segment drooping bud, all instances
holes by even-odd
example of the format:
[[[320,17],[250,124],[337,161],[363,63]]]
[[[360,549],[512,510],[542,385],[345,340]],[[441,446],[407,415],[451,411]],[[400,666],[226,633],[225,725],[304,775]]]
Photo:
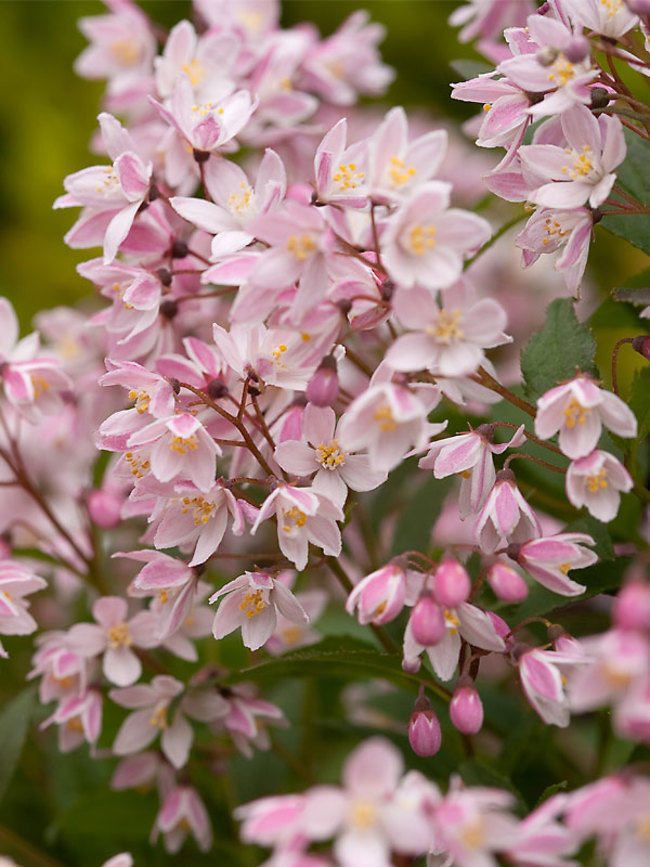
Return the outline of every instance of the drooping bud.
[[[338,396],[339,392],[339,384],[336,359],[332,355],[328,355],[322,360],[321,364],[312,377],[306,387],[306,396],[309,402],[319,407],[327,407],[332,405]]]
[[[450,720],[456,729],[463,734],[468,735],[476,734],[481,729],[483,722],[483,707],[479,695],[472,685],[464,685],[464,679],[461,679],[453,694],[449,709]]]
[[[527,597],[529,590],[524,578],[515,569],[500,561],[496,561],[489,569],[487,573],[487,580],[496,596],[503,601],[510,603],[517,603],[522,601]]]
[[[426,647],[433,646],[439,643],[446,634],[446,625],[443,609],[429,596],[422,596],[413,608],[409,622],[414,639],[420,644]]]
[[[601,109],[606,107],[609,103],[612,95],[604,88],[600,87],[595,87],[591,89],[591,98],[590,107],[593,109]]]
[[[455,608],[467,600],[471,591],[471,581],[469,575],[462,565],[455,560],[448,559],[442,561],[437,568],[435,576],[434,595],[439,604],[448,608]]]
[[[563,49],[563,54],[570,63],[579,63],[589,56],[591,49],[589,41],[583,36],[577,35],[572,37],[567,45]]]
[[[410,719],[408,730],[409,743],[415,754],[421,757],[429,757],[435,755],[440,749],[442,738],[440,723],[429,701],[425,697],[421,697],[416,700]]]
[[[122,501],[114,494],[108,491],[101,489],[97,489],[90,492],[86,500],[86,505],[89,516],[95,524],[103,529],[112,529],[118,526],[121,520]]]

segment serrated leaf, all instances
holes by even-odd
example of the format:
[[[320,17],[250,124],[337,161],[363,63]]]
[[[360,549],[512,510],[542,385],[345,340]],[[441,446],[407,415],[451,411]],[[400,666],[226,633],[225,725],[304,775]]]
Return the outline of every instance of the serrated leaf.
[[[642,440],[650,434],[650,365],[637,372],[634,378],[631,389],[629,404],[637,419],[638,425],[638,431],[637,440]]]
[[[542,329],[533,335],[521,355],[521,369],[524,377],[526,396],[533,401],[562,381],[572,379],[576,374],[576,370],[598,376],[594,361],[596,346],[594,337],[588,328],[579,322],[574,311],[573,302],[569,299],[555,299],[547,308],[546,320]]]
[[[0,713],[0,742],[2,746],[0,753],[0,799],[3,797],[21,756],[35,704],[36,687],[30,687],[22,692],[11,701],[5,705]]]
[[[624,132],[627,148],[626,160],[617,168],[617,183],[642,203],[646,205],[650,204],[650,173],[647,168],[650,164],[650,144],[635,133],[625,128]],[[600,224],[611,233],[627,240],[632,244],[650,255],[650,216],[645,214],[606,216]]]
[[[547,787],[546,787],[540,796],[536,805],[534,806],[538,807],[554,795],[567,790],[568,786],[568,780],[563,780]]]
[[[458,76],[464,80],[472,79],[495,69],[482,62],[469,59],[457,59],[451,61],[449,65]]]

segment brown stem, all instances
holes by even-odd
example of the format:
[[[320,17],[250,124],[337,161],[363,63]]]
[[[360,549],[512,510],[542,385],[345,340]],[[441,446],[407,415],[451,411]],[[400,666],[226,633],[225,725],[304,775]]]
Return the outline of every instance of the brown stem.
[[[507,469],[512,460],[519,458],[530,460],[550,470],[564,474],[566,470],[551,464],[541,459],[529,454],[521,452],[517,452],[508,456],[508,457],[504,463],[503,469]]]
[[[495,392],[533,418],[536,417],[537,411],[534,406],[516,395],[506,387],[501,384],[487,371],[483,367],[479,367],[477,374],[469,377],[474,381],[486,387]]]
[[[211,408],[221,416],[226,419],[235,426],[245,441],[249,449],[260,465],[269,476],[277,477],[276,475],[257,447],[245,426],[239,419],[217,404],[206,394],[188,383],[180,382],[180,387],[188,390],[200,398],[203,403]]]

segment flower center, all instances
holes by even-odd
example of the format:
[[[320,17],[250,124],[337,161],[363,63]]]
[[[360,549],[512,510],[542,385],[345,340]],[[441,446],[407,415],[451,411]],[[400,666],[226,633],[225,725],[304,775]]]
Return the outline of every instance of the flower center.
[[[458,634],[458,629],[459,621],[457,617],[454,612],[448,609],[445,609],[444,614],[446,626],[452,635]]]
[[[131,66],[138,62],[140,54],[137,44],[131,39],[124,38],[118,39],[111,43],[110,48],[110,53],[115,60],[125,66]]]
[[[50,388],[50,383],[46,379],[39,375],[30,374],[30,377],[34,392],[34,398],[37,399],[43,396]]]
[[[194,525],[199,526],[208,522],[214,513],[215,507],[214,503],[208,501],[201,496],[191,498],[185,496],[182,501],[183,505],[181,509],[182,514],[187,514],[191,508]]]
[[[454,339],[461,339],[465,336],[459,322],[462,316],[461,311],[457,310],[452,311],[440,310],[436,324],[427,328],[426,332],[442,343],[449,343]]]
[[[196,58],[189,63],[183,64],[180,69],[187,75],[193,87],[195,87],[200,84],[206,74],[206,70]]]
[[[375,805],[366,801],[355,801],[352,805],[350,811],[350,824],[357,829],[366,829],[374,825],[376,821],[377,811]]]
[[[608,487],[606,468],[602,468],[597,474],[591,475],[586,477],[586,484],[590,493],[596,493]]]
[[[246,595],[239,605],[239,609],[243,611],[248,619],[252,619],[258,615],[267,607],[267,603],[262,597],[262,590],[259,589]]]
[[[459,836],[464,845],[471,850],[477,850],[482,847],[485,841],[485,832],[484,821],[479,818],[469,824],[464,828]]]
[[[418,256],[423,256],[427,250],[430,250],[436,247],[435,236],[437,231],[435,226],[431,224],[424,225],[417,223],[411,227],[409,235],[409,242],[411,251]]]
[[[135,401],[135,407],[139,415],[142,414],[149,410],[150,395],[146,391],[142,390],[137,391],[133,388],[129,393],[129,399]]]
[[[119,178],[117,174],[112,166],[107,166],[103,169],[106,176],[104,179],[103,184],[98,185],[96,188],[96,193],[110,193],[121,186]]]
[[[337,173],[332,177],[333,182],[337,184],[340,191],[344,191],[357,188],[363,180],[365,176],[363,172],[356,171],[357,167],[355,163],[340,164]]]
[[[284,532],[289,533],[296,527],[303,527],[306,522],[306,514],[295,506],[287,510],[283,510],[284,523],[282,528]]]
[[[333,470],[345,463],[344,456],[338,446],[337,440],[332,440],[329,446],[321,444],[317,447],[317,462],[327,469]]]
[[[574,398],[564,411],[565,419],[565,425],[569,428],[573,428],[577,424],[584,425],[589,414],[590,410],[582,405]]]
[[[149,724],[161,730],[167,729],[167,704],[159,705],[153,709],[151,717],[149,719]]]
[[[398,187],[410,181],[416,173],[416,169],[412,166],[406,167],[404,160],[397,157],[392,157],[390,161],[390,167],[388,170],[388,175],[394,187]]]
[[[233,192],[228,196],[228,205],[231,211],[240,216],[245,215],[249,209],[253,209],[255,205],[255,194],[252,188],[243,180],[240,185],[241,189],[241,193]]]
[[[592,159],[590,155],[591,149],[588,145],[584,145],[582,153],[570,148],[565,149],[565,152],[573,158],[573,166],[563,166],[562,171],[568,173],[570,178],[574,180],[591,176],[592,180],[598,178]]]
[[[73,732],[79,733],[83,733],[84,729],[83,724],[81,717],[78,715],[71,718],[66,721],[66,729]]]
[[[565,58],[563,54],[559,54],[548,75],[548,80],[558,87],[564,86],[569,81],[575,77],[575,68],[573,64]]]
[[[148,470],[150,466],[150,462],[146,459],[142,459],[137,455],[132,452],[127,452],[125,455],[125,460],[131,468],[131,473],[137,478],[142,478]]]
[[[123,622],[112,627],[108,631],[108,637],[110,646],[112,649],[116,649],[121,646],[130,647],[133,642],[128,630],[127,624]]]
[[[184,437],[174,436],[169,446],[169,449],[178,453],[178,454],[185,455],[189,449],[189,451],[194,451],[199,447],[195,436],[191,435],[188,437]]]
[[[300,235],[290,235],[287,241],[287,248],[298,260],[303,261],[307,259],[318,248],[311,235],[305,233]]]
[[[398,426],[391,409],[388,405],[384,404],[375,411],[373,418],[378,423],[381,431],[386,432],[391,432],[396,430]]]

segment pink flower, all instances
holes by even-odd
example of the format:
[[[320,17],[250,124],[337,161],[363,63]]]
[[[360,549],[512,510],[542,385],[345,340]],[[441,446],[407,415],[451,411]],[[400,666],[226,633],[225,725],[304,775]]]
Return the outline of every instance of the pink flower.
[[[491,235],[490,225],[483,219],[472,213],[458,209],[449,209],[450,185],[440,181],[430,181],[423,185],[387,220],[385,234],[382,240],[384,262],[390,275],[398,285],[408,289],[417,284],[429,290],[434,290],[449,287],[461,276],[463,261],[482,246]]]
[[[420,854],[427,850],[431,833],[428,821],[417,797],[400,799],[400,781],[403,771],[403,760],[397,749],[381,737],[368,739],[347,758],[343,771],[344,788],[329,786],[315,787],[306,793],[306,802],[301,826],[304,833],[312,840],[323,840],[335,835],[334,852],[341,867],[390,867],[390,850],[413,855]]]
[[[385,472],[372,469],[368,455],[350,453],[344,450],[337,439],[335,430],[336,416],[331,407],[317,407],[308,403],[302,417],[302,439],[298,441],[294,439],[285,440],[276,447],[275,456],[280,466],[288,472],[305,477],[317,471],[311,487],[342,507],[346,501],[348,487],[358,491],[372,490],[380,485],[386,478]]]
[[[594,541],[590,535],[578,533],[562,533],[554,536],[537,538],[525,543],[520,548],[516,558],[518,563],[534,578],[547,589],[565,596],[574,596],[583,593],[586,587],[568,578],[568,571],[585,568],[599,561],[596,553],[581,546],[593,545]]]
[[[430,436],[441,431],[447,425],[430,425],[427,421],[427,414],[439,400],[439,393],[434,389],[428,391],[414,392],[404,386],[381,380],[376,373],[376,380],[352,402],[342,417],[338,427],[339,441],[345,450],[354,451],[367,448],[371,468],[376,471],[389,471],[399,463],[410,448],[421,449]]]
[[[55,722],[58,726],[58,739],[59,749],[63,752],[68,752],[74,750],[84,742],[94,745],[99,737],[102,720],[102,698],[101,693],[93,689],[87,689],[82,694],[70,696],[61,702],[53,715],[48,718],[41,724],[41,728],[45,728]]]
[[[476,431],[438,440],[432,444],[426,456],[419,461],[418,467],[433,470],[435,478],[444,478],[454,474],[461,475],[461,485],[459,495],[459,508],[460,516],[463,520],[470,514],[477,512],[484,504],[494,485],[496,477],[492,454],[502,454],[507,448],[521,445],[525,440],[522,425],[507,443],[497,444],[493,442],[494,429],[487,426],[481,426]]]
[[[24,600],[25,596],[47,587],[47,581],[33,574],[26,566],[10,560],[0,560],[0,635],[26,635],[35,631],[38,627],[37,623],[28,611],[29,603]],[[0,656],[7,657],[6,653],[0,643]]]
[[[310,542],[323,550],[326,555],[338,556],[341,549],[341,536],[335,521],[344,518],[340,507],[315,490],[279,484],[264,502],[251,529],[251,534],[255,534],[260,524],[275,512],[277,522],[278,540],[282,553],[295,564],[298,571],[305,568],[308,558],[308,547]]]
[[[587,261],[593,228],[593,213],[587,208],[583,207],[566,211],[555,209],[538,208],[528,221],[524,229],[517,237],[515,242],[522,250],[523,267],[527,268],[537,260],[542,253],[554,253],[557,249],[565,248],[554,264],[554,268],[563,275],[567,287],[573,295],[578,295]]]
[[[265,644],[272,634],[276,626],[278,612],[290,621],[301,625],[310,621],[309,617],[296,598],[284,584],[263,572],[246,572],[217,591],[209,598],[210,604],[225,595],[215,615],[212,630],[214,637],[219,639],[241,627],[243,644],[252,650],[256,650]]]
[[[161,748],[168,761],[176,768],[182,767],[187,761],[194,735],[192,728],[181,711],[180,707],[176,709],[172,722],[168,723],[168,710],[171,702],[183,692],[184,686],[181,682],[167,675],[156,675],[149,684],[143,684],[110,690],[109,697],[121,706],[136,710],[125,719],[118,732],[112,749],[115,755],[124,756],[146,749],[161,733]]]
[[[238,750],[245,756],[249,758],[253,755],[253,746],[259,749],[269,749],[271,742],[266,727],[267,722],[277,725],[287,725],[286,721],[282,712],[277,706],[257,698],[256,688],[250,684],[239,684],[229,689],[226,698],[228,709],[222,721],[218,721],[218,728],[227,730]]]
[[[633,487],[633,480],[623,465],[609,453],[596,449],[590,454],[571,463],[567,471],[566,480],[566,491],[569,501],[577,508],[585,506],[590,513],[600,521],[608,522],[617,516],[620,500],[620,491],[627,492]]]
[[[570,209],[588,204],[595,209],[606,200],[617,176],[612,171],[625,159],[626,147],[621,124],[618,118],[602,114],[597,119],[586,106],[577,105],[562,114],[560,121],[567,147],[562,147],[552,144],[537,144],[522,146],[519,151],[524,171],[530,171],[535,178],[546,179],[546,183],[539,185],[529,194],[529,201],[544,207]]]
[[[178,853],[183,844],[188,832],[192,833],[199,849],[203,852],[208,852],[212,845],[212,833],[209,818],[205,807],[197,791],[189,785],[179,785],[172,789],[165,799],[157,816],[152,833],[152,841],[156,841],[158,834],[162,832],[166,851],[172,854]]]
[[[510,543],[524,542],[541,535],[541,529],[537,518],[517,487],[514,475],[511,470],[501,470],[497,476],[497,480],[482,510],[477,519],[474,531],[477,542],[484,553],[491,553],[500,548],[504,548]]]
[[[538,399],[538,411],[535,421],[535,433],[546,440],[559,431],[559,445],[563,452],[573,460],[586,456],[597,446],[602,424],[621,437],[634,438],[637,433],[637,421],[630,408],[618,397],[612,393],[598,388],[590,377],[582,375],[547,392]]]
[[[338,203],[348,207],[364,207],[368,200],[366,177],[367,146],[363,141],[346,148],[347,126],[347,118],[342,118],[328,132],[319,144],[316,152],[314,166],[316,182],[316,193],[320,202]]]
[[[99,117],[104,147],[113,161],[112,166],[93,166],[68,176],[63,183],[67,194],[56,200],[54,208],[82,206],[83,210],[79,219],[66,236],[66,242],[73,247],[86,247],[96,245],[93,222],[101,222],[104,251],[104,263],[108,264],[115,259],[120,245],[127,237],[137,213],[143,203],[148,198],[152,173],[152,164],[139,156],[131,136],[113,116],[103,112]]]
[[[496,300],[487,298],[476,301],[468,284],[462,280],[444,292],[441,307],[436,304],[429,291],[417,287],[406,291],[397,291],[394,300],[394,311],[402,324],[416,332],[399,336],[386,355],[386,363],[395,370],[404,371],[428,370],[441,377],[460,377],[474,374],[485,358],[483,350],[510,342],[511,338],[503,332],[508,320],[505,311]]]
[[[80,76],[91,79],[109,78],[115,83],[125,84],[147,74],[151,69],[156,50],[156,40],[147,17],[136,5],[116,4],[111,14],[81,18],[78,27],[91,44],[83,50],[75,62],[75,70]]]
[[[137,681],[142,672],[142,663],[132,647],[150,648],[158,645],[159,641],[155,634],[155,619],[151,613],[143,611],[127,621],[127,601],[120,597],[106,596],[95,601],[92,611],[98,625],[83,623],[73,625],[68,635],[71,647],[86,656],[103,654],[103,671],[108,680],[119,686],[127,686]]]
[[[524,653],[519,660],[519,673],[523,690],[532,707],[546,723],[566,728],[570,722],[569,699],[565,689],[566,679],[564,672],[570,670],[572,666],[583,664],[585,660],[579,645],[574,641],[574,645],[563,652],[533,649]]]
[[[406,576],[404,570],[397,564],[391,563],[365,577],[357,584],[349,595],[346,604],[346,609],[351,615],[357,607],[358,622],[363,625],[370,623],[381,625],[394,620],[400,613],[405,603],[406,597]]]

